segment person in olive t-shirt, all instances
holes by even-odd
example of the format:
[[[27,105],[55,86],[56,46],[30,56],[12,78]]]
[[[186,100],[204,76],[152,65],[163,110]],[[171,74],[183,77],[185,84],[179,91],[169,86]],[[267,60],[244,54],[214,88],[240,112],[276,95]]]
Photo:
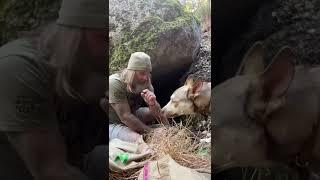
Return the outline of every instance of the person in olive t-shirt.
[[[150,56],[142,52],[134,52],[130,57],[127,68],[119,73],[116,73],[109,76],[109,139],[117,138],[125,141],[132,142],[138,141],[142,134],[152,130],[153,129],[147,125],[156,121],[157,120],[166,125],[170,123],[161,112],[161,108],[159,104],[156,100],[153,87],[151,83],[151,74],[152,68],[150,58]],[[146,103],[148,107],[142,107]]]
[[[96,148],[85,158],[87,163],[93,162],[93,165],[83,163],[83,167],[76,167],[67,162],[67,151],[65,142],[58,119],[58,105],[62,102],[71,106],[81,103],[86,104],[99,104],[100,100],[104,95],[106,84],[106,75],[105,71],[107,66],[106,44],[107,10],[105,0],[63,0],[59,13],[59,18],[55,23],[51,24],[37,37],[27,37],[12,41],[0,47],[0,151],[0,180],[26,180],[30,179],[43,180],[67,180],[106,179],[106,172],[107,146],[100,146]],[[73,128],[65,130],[72,132]],[[105,114],[100,106],[101,112]]]

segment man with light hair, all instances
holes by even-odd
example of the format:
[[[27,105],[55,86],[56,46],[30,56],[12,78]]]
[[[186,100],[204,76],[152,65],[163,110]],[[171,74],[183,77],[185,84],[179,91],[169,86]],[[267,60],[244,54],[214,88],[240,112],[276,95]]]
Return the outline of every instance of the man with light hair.
[[[156,101],[156,97],[154,93],[154,89],[151,83],[151,75],[152,67],[151,65],[150,56],[143,52],[136,52],[131,54],[127,68],[120,72],[109,76],[109,139],[117,138],[129,142],[134,142],[138,140],[143,133],[149,132],[154,129],[147,125],[157,121],[168,126],[169,123],[165,116],[161,113],[161,108],[158,102]],[[145,103],[148,107],[142,107]]]

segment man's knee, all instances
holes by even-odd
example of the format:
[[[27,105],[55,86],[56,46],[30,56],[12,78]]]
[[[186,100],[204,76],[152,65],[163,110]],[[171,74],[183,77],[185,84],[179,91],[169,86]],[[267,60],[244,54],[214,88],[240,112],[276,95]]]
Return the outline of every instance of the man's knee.
[[[117,138],[124,141],[131,142],[136,142],[141,136],[141,135],[127,127],[123,125],[119,125],[111,124],[109,126],[109,140],[116,138]]]
[[[149,108],[147,107],[142,107],[138,109],[135,113],[138,118],[143,122],[147,124],[153,123],[155,120],[155,119],[151,113],[150,112]]]

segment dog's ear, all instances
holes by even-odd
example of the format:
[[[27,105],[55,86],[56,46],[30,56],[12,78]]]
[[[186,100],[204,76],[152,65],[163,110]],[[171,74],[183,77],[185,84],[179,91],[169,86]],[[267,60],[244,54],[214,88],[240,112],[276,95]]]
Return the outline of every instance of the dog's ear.
[[[199,80],[197,81],[193,84],[192,91],[193,94],[199,93],[200,90],[203,85],[203,82]]]
[[[194,83],[194,79],[193,74],[190,74],[187,78],[184,85],[188,85],[186,86],[192,87]]]
[[[193,99],[198,95],[199,95],[199,93],[203,85],[203,81],[199,80],[195,81],[194,81],[192,86],[189,87],[187,95],[188,98]]]
[[[258,78],[256,82],[252,84],[251,91],[247,101],[246,107],[248,114],[256,119],[263,120],[270,114],[281,107],[285,103],[287,90],[290,86],[292,82],[295,71],[294,66],[294,61],[296,57],[290,47],[285,46],[280,49],[271,62],[264,73],[258,76]]]
[[[247,52],[244,57],[236,74],[236,75],[255,74],[259,74],[263,72],[265,68],[264,65],[264,58],[263,60],[264,55],[264,51],[265,49],[263,43],[260,41],[258,41],[254,43]]]

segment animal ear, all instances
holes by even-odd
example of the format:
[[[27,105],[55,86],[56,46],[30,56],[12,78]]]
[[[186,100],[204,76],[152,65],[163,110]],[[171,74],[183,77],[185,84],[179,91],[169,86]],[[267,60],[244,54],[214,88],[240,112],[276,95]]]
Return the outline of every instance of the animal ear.
[[[294,73],[294,66],[293,61],[295,57],[292,51],[289,47],[282,47],[275,56],[270,64],[267,68],[265,72],[258,76],[256,83],[251,91],[248,101],[249,106],[248,109],[249,113],[259,119],[263,119],[272,112],[276,110],[282,106],[285,102],[285,95],[292,81]]]
[[[264,47],[262,42],[260,41],[256,41],[247,52],[244,57],[236,74],[237,75],[254,74],[258,74],[263,72],[264,70],[264,59],[263,61],[264,53]]]
[[[192,85],[193,87],[194,82],[194,78],[193,74],[190,74],[187,78],[185,82],[185,85],[187,85],[191,87]]]
[[[200,91],[203,84],[203,82],[199,80],[197,81],[193,84],[192,91],[192,93],[197,94],[195,93],[199,93],[199,91]]]
[[[294,72],[294,66],[293,61],[295,57],[290,47],[285,46],[280,49],[271,62],[271,63],[264,73],[260,76],[260,81],[264,83],[262,83],[265,96],[269,98],[273,98],[278,97],[284,95],[286,91],[289,87],[293,78]]]
[[[192,99],[196,97],[199,93],[203,85],[203,82],[200,80],[196,80],[198,81],[194,81],[192,86],[189,87],[187,97]]]

